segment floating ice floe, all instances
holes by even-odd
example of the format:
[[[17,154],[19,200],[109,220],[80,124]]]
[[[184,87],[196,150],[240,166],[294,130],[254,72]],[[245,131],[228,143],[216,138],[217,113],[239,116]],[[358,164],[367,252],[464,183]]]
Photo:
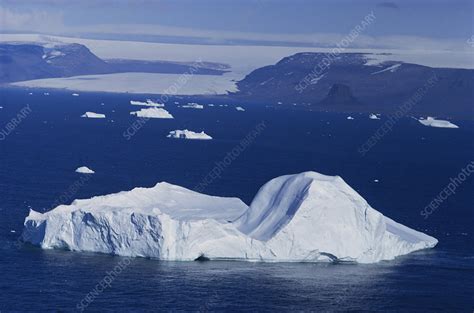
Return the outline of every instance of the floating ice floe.
[[[458,128],[460,127],[446,120],[439,120],[432,117],[428,117],[425,119],[420,119],[418,120],[422,125],[430,127],[443,128]]]
[[[72,93],[72,96],[78,97],[80,95],[77,93]]]
[[[203,109],[204,107],[205,106],[197,103],[189,103],[185,105],[180,106],[182,107],[180,108],[186,108],[199,109]]]
[[[238,198],[226,198],[206,195],[163,182],[151,188],[136,188],[130,191],[74,201],[71,205],[61,205],[46,213],[41,213],[31,210],[24,223],[23,240],[46,249],[62,249],[105,253],[115,255],[186,261],[206,259],[213,260],[245,260],[250,261],[313,262],[325,261],[371,263],[387,260],[418,250],[435,247],[437,239],[398,223],[376,211],[353,189],[338,176],[327,176],[312,171],[299,174],[282,176],[269,181],[261,188],[249,207]]]
[[[369,117],[370,119],[375,120],[379,120],[380,118],[378,115],[374,114],[370,114]]]
[[[85,114],[81,115],[81,117],[86,118],[91,118],[102,119],[107,117],[105,116],[107,115],[98,113],[90,112],[86,112]]]
[[[130,112],[131,115],[134,115],[138,117],[149,118],[174,119],[172,118],[174,118],[167,110],[160,108],[149,108],[145,109],[141,109],[140,111]]]
[[[77,173],[86,174],[93,174],[96,172],[94,171],[89,168],[85,166],[83,166],[78,168],[74,171]]]
[[[237,111],[244,111],[246,110],[242,107],[238,106],[236,108]]]
[[[349,116],[348,115],[347,120],[353,120],[355,119],[351,116]]]
[[[203,131],[199,133],[197,133],[186,129],[184,130],[175,130],[170,132],[167,136],[168,138],[185,139],[205,140],[209,140],[213,139],[212,137],[207,134]]]
[[[50,93],[47,92],[43,93],[45,96],[49,96],[49,94]]]
[[[155,102],[149,99],[147,99],[146,102],[139,101],[133,100],[130,101],[130,104],[135,105],[145,106],[156,107],[162,107],[166,106],[162,103]]]

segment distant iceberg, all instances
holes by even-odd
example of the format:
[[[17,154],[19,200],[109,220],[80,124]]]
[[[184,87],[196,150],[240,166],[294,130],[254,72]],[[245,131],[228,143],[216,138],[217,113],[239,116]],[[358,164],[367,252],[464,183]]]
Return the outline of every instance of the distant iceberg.
[[[185,139],[205,140],[209,140],[213,139],[212,137],[207,134],[203,131],[199,133],[197,133],[186,129],[184,130],[175,130],[170,132],[167,136],[168,138]]]
[[[77,93],[72,93],[72,96],[78,97],[80,95]]]
[[[138,117],[149,118],[174,119],[172,118],[174,118],[167,110],[160,108],[149,108],[145,109],[141,109],[140,111],[130,112],[131,115],[134,115]]]
[[[101,118],[106,118],[105,114],[101,114],[92,112],[86,112],[85,114],[81,115],[81,117],[86,118],[98,118],[103,119]]]
[[[185,105],[180,106],[183,108],[202,109],[205,108],[203,107],[205,106],[197,103],[189,103]]]
[[[245,111],[245,109],[239,106],[237,106],[236,109],[238,111]]]
[[[369,119],[378,120],[381,118],[377,115],[375,114],[370,114],[369,117]]]
[[[163,182],[151,188],[136,188],[130,191],[74,201],[71,205],[61,205],[46,213],[41,213],[31,210],[24,223],[23,240],[46,249],[62,249],[106,253],[115,255],[189,261],[198,259],[299,262],[340,261],[371,263],[387,260],[418,250],[434,247],[438,241],[432,237],[397,223],[374,209],[354,190],[338,176],[326,176],[312,171],[299,174],[282,176],[269,181],[261,188],[249,207],[238,198],[226,198],[206,195]]]
[[[145,106],[156,107],[162,107],[166,106],[162,103],[155,102],[149,99],[147,99],[146,102],[139,101],[133,100],[130,101],[130,104],[135,105]]]
[[[77,173],[86,174],[93,174],[96,172],[94,171],[89,168],[85,166],[83,166],[78,168],[74,171]]]
[[[428,117],[425,119],[419,119],[418,121],[425,126],[431,127],[444,128],[459,128],[458,126],[446,120],[439,120],[432,117]]]
[[[348,115],[347,120],[353,120],[355,119],[351,116],[349,116]]]

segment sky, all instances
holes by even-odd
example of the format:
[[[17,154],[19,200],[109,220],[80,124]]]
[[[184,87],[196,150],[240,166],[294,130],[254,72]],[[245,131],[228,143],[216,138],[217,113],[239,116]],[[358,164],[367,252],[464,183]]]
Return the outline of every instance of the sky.
[[[377,19],[362,31],[358,39],[351,44],[358,47],[420,48],[427,47],[431,49],[458,49],[474,36],[473,17],[474,0],[397,0],[393,1],[365,0],[352,1],[346,0],[176,0],[101,0],[0,0],[0,32],[40,33],[73,36],[147,41],[219,44],[243,44],[323,46],[332,46],[344,38],[369,14],[373,13]]]

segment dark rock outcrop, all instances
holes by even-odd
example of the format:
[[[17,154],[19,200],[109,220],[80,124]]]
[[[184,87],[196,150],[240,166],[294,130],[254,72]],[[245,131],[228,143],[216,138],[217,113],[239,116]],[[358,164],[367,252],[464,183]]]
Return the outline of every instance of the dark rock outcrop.
[[[360,103],[353,95],[351,90],[349,86],[343,84],[339,84],[335,83],[337,84],[333,84],[327,95],[319,104],[325,105],[329,105],[348,106],[360,104]]]

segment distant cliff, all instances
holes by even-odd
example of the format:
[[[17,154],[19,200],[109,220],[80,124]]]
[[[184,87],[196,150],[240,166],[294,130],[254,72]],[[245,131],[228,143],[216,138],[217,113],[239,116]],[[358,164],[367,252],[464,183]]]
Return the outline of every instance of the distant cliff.
[[[82,75],[134,72],[163,73],[185,73],[193,66],[197,68],[193,72],[195,74],[223,75],[227,68],[224,64],[205,62],[198,63],[198,67],[195,64],[174,62],[158,61],[114,60],[102,60],[91,52],[86,46],[79,44],[61,44],[48,46],[44,46],[39,44],[15,44],[0,44],[0,83],[23,81],[43,78],[68,77]]]
[[[443,116],[456,116],[470,119],[474,118],[474,70],[435,68],[393,61],[368,66],[370,55],[354,53],[344,53],[330,59],[324,53],[299,53],[283,59],[276,64],[255,70],[238,83],[239,92],[232,95],[237,99],[297,107],[314,110],[368,112],[394,112],[407,101],[411,101],[410,114],[429,114]]]

